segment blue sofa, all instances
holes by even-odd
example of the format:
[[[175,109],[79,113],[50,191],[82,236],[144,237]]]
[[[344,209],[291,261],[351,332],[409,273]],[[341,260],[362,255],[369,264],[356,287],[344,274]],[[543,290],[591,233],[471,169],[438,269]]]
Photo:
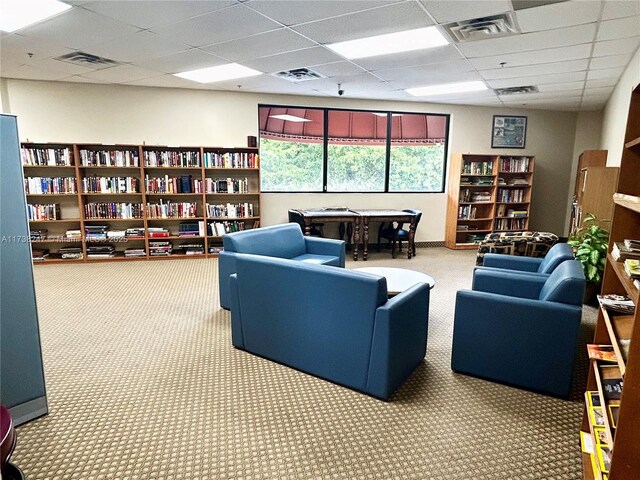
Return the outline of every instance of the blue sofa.
[[[575,258],[571,247],[565,243],[558,243],[551,247],[544,258],[537,258],[496,254],[489,253],[484,255],[484,265],[475,269],[493,268],[548,275],[554,271],[556,267],[568,260],[572,260]]]
[[[425,357],[426,350],[429,296],[428,284],[418,284],[390,299],[387,298],[386,278],[364,273],[284,259],[253,255],[237,254],[235,258],[236,273],[230,276],[231,298],[232,342],[235,347],[381,399],[387,399],[407,378]]]
[[[578,260],[564,261],[548,277],[509,271],[495,271],[491,269],[478,269],[474,276],[473,291],[458,291],[456,300],[452,356],[452,370],[459,372],[549,394],[566,397],[570,392],[575,352],[580,327],[585,280],[583,270]]]
[[[223,245],[224,249],[219,256],[219,282],[220,304],[222,308],[230,309],[230,299],[229,276],[236,272],[236,254],[242,253],[290,259],[302,262],[335,266],[345,268],[345,245],[344,241],[303,236],[300,225],[292,223],[284,224],[232,233],[223,236]]]

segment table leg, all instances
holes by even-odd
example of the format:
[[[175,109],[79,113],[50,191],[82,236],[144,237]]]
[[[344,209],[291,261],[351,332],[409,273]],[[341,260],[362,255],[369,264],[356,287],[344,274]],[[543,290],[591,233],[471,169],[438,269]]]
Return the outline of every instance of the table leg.
[[[414,221],[412,221],[410,225],[409,234],[409,236],[407,248],[408,252],[407,253],[408,257],[406,258],[411,259],[414,255],[415,257],[415,235],[416,225]]]
[[[360,223],[359,219],[355,219],[353,223],[354,233],[354,240],[353,255],[354,261],[358,261],[358,251],[360,239]]]
[[[363,261],[366,261],[368,257],[368,250],[369,228],[369,219],[364,217],[363,222]]]
[[[306,236],[310,236],[311,234],[311,219],[305,219],[304,221],[305,225],[304,234]]]

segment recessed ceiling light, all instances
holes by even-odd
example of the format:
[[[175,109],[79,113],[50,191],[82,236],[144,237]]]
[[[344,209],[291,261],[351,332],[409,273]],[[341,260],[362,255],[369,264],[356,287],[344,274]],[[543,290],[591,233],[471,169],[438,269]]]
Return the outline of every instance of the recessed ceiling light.
[[[274,118],[287,121],[296,122],[307,122],[311,121],[311,120],[304,118],[286,114],[280,114],[278,115],[271,115],[270,118]]]
[[[175,74],[173,75],[183,78],[201,83],[209,83],[221,81],[260,75],[263,73],[235,63],[228,64],[194,70]]]
[[[356,40],[335,43],[326,45],[330,49],[349,59],[363,58],[389,54],[430,48],[447,45],[449,43],[435,26],[370,37]]]
[[[415,96],[426,96],[447,94],[479,91],[486,90],[487,86],[481,81],[470,81],[468,82],[452,83],[448,84],[434,85],[422,87],[411,88],[404,90],[408,93]]]
[[[37,0],[33,1],[19,0],[2,0],[2,14],[0,17],[0,30],[7,32],[13,32],[22,28],[33,24],[48,18],[72,8],[72,6],[56,0]]]

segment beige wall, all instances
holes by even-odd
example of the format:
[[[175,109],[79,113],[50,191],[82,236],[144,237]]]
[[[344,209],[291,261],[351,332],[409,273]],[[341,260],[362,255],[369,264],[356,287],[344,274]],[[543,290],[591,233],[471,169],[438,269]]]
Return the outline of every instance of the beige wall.
[[[615,88],[604,109],[602,134],[599,148],[608,150],[607,166],[619,166],[621,161],[631,93],[634,88],[640,83],[640,48],[634,56]]]
[[[577,114],[568,112],[430,104],[419,102],[395,102],[213,91],[13,80],[7,82],[7,104],[18,118],[21,141],[85,142],[177,145],[244,146],[248,135],[257,135],[257,103],[264,103],[352,108],[383,109],[451,114],[450,139],[450,152],[494,153],[536,155],[531,225],[533,229],[552,231],[560,234],[565,231],[565,207],[569,201],[569,187]],[[362,207],[417,208],[425,212],[417,236],[418,241],[440,241],[444,239],[446,208],[446,194],[263,194],[261,199],[263,225],[287,221],[287,209],[335,205]],[[491,122],[494,114],[528,115],[526,150],[490,149]]]

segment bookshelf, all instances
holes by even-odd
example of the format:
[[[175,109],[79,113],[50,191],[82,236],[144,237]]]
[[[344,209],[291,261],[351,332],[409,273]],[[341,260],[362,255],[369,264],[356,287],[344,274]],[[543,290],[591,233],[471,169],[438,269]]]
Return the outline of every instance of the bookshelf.
[[[258,148],[182,147],[139,145],[68,144],[60,143],[22,143],[22,157],[34,255],[34,263],[39,264],[151,259],[215,257],[222,248],[222,235],[227,232],[257,227],[260,223],[260,178]]]
[[[640,298],[639,290],[625,272],[623,262],[616,262],[611,253],[614,242],[623,242],[625,238],[640,239],[640,85],[632,93],[625,139],[613,208],[610,243],[602,285],[602,293],[613,293],[627,295],[634,301],[636,307],[633,315],[616,314],[600,307],[593,344],[612,345],[618,361],[614,364],[591,360],[587,386],[586,404],[581,431],[595,439],[599,429],[594,427],[588,400],[589,395],[597,397],[602,405],[619,403],[617,423],[613,413],[608,407],[604,409],[603,428],[607,446],[610,453],[610,464],[608,473],[602,470],[598,455],[600,448],[596,446],[596,456],[583,452],[583,474],[585,479],[629,480],[638,478],[640,470],[640,457],[637,450],[640,439],[640,327],[638,302]],[[607,377],[623,378],[622,396],[619,400],[607,398],[607,393],[604,387]]]
[[[453,153],[451,157],[449,180],[445,245],[453,249],[474,249],[487,233],[523,231],[528,229],[530,212],[531,193],[535,160],[533,156],[473,154]]]

